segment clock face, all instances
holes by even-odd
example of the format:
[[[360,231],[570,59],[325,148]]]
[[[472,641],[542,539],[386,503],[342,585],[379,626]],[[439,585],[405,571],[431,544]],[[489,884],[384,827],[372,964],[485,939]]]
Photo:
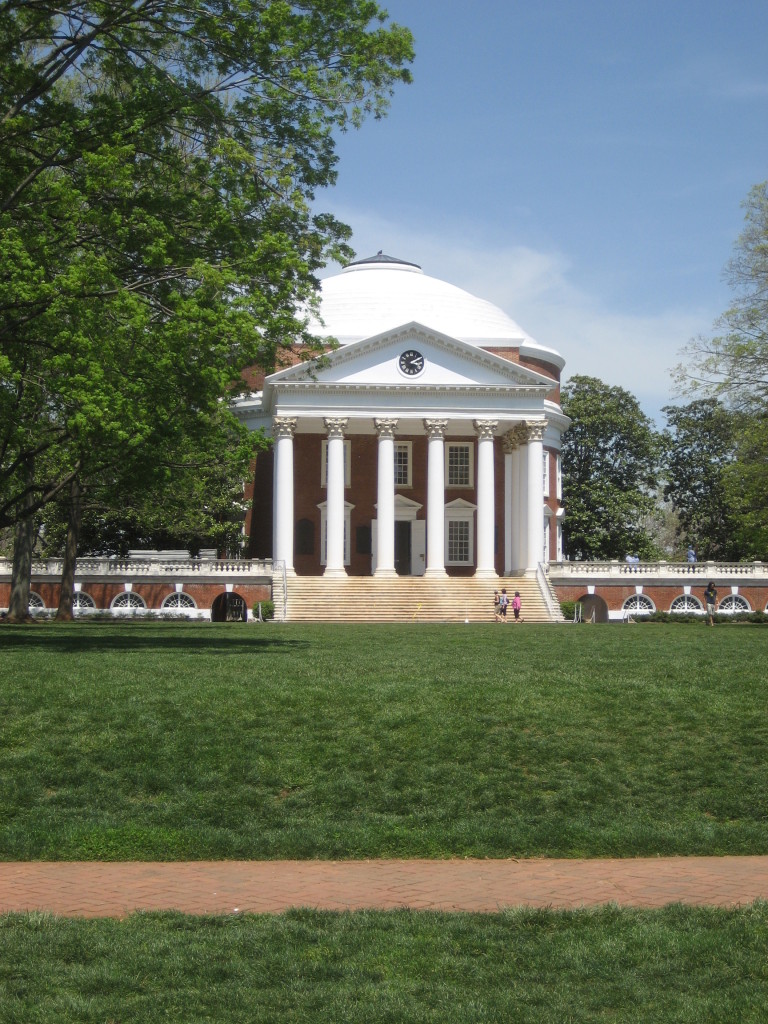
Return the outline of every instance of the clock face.
[[[400,355],[398,364],[401,371],[408,376],[415,376],[423,371],[425,363],[424,357],[420,352],[410,349],[405,351]]]

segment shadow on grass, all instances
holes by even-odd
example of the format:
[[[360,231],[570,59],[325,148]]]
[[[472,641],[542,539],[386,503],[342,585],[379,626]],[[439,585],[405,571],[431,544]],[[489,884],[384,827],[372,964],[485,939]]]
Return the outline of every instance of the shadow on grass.
[[[215,652],[220,654],[267,651],[298,650],[311,646],[309,641],[284,637],[266,627],[253,625],[242,628],[232,624],[199,627],[195,632],[184,633],[187,626],[137,622],[117,625],[113,623],[95,624],[70,623],[57,625],[37,623],[29,626],[10,624],[0,627],[0,651],[12,649],[37,649],[67,653],[79,653],[97,651],[111,651],[174,650]]]

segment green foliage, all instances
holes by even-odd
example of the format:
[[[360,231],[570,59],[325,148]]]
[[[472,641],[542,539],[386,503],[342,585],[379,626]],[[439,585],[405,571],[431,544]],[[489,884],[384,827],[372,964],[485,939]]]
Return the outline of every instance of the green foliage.
[[[207,917],[146,913],[120,920],[74,920],[36,914],[0,918],[0,990],[7,1021],[55,1021],[59,1024],[141,1024],[157,1020],[229,1022],[338,1022],[348,1024],[497,1024],[503,1020],[520,1024],[635,1024],[640,1021],[710,1024],[723,1021],[758,1024],[768,1003],[768,980],[765,951],[768,940],[768,907],[762,903],[734,909],[671,906],[653,911],[610,907],[573,911],[514,909],[494,914],[411,912],[328,913],[304,909],[284,914]]]
[[[573,421],[562,441],[563,499],[567,512],[563,528],[564,548],[570,558],[583,560],[621,558],[630,553],[649,559],[657,554],[645,523],[656,513],[655,491],[659,475],[660,440],[635,398],[622,388],[609,386],[592,377],[574,376],[563,390],[561,402],[563,410]]]
[[[716,399],[706,398],[693,401],[684,406],[665,406],[664,411],[668,425],[664,435],[664,496],[671,504],[678,519],[678,540],[683,550],[692,545],[700,560],[738,560],[741,551],[738,541],[740,517],[727,488],[727,475],[736,453],[737,417]]]
[[[572,621],[574,616],[575,609],[577,601],[571,600],[560,601],[560,607],[562,614],[566,621]]]
[[[741,418],[737,435],[736,459],[724,470],[724,487],[726,495],[734,512],[736,541],[742,557],[751,560],[768,560],[768,409],[764,415],[745,416]]]
[[[67,5],[65,16],[49,3],[0,4],[0,358],[0,527],[36,513],[78,477],[86,488],[108,472],[122,474],[112,502],[160,467],[170,479],[177,465],[199,466],[196,447],[229,459],[226,437],[239,429],[223,400],[242,388],[241,371],[249,365],[272,368],[280,348],[299,339],[313,349],[302,311],[314,302],[317,272],[327,261],[348,255],[349,229],[327,214],[312,212],[315,194],[335,181],[334,133],[383,113],[395,83],[409,80],[410,33],[392,24],[371,0],[244,3],[227,0],[85,0]],[[245,449],[243,435],[228,469],[234,474]]]
[[[727,270],[734,293],[734,303],[715,324],[715,336],[695,338],[684,353],[687,361],[676,368],[677,383],[687,392],[720,398],[732,409],[741,414],[737,421],[735,459],[724,468],[722,478],[724,492],[735,521],[734,542],[742,558],[761,560],[768,557],[768,407],[768,218],[768,181],[753,187],[744,203],[745,223]]]
[[[273,600],[266,600],[255,603],[252,609],[253,618],[258,618],[260,613],[262,620],[270,620],[274,618],[275,610],[275,606]]]
[[[723,398],[728,405],[740,410],[764,415],[768,401],[768,377],[765,370],[768,365],[768,181],[753,187],[743,205],[745,210],[745,226],[735,245],[734,254],[727,268],[728,277],[735,294],[733,304],[715,325],[718,332],[713,338],[694,338],[686,352],[686,362],[676,368],[676,378],[683,388]]]
[[[508,632],[489,625],[337,626],[80,621],[24,627],[0,624],[4,679],[0,697],[0,859],[240,859],[299,858],[704,855],[761,853],[768,843],[768,736],[765,729],[768,651],[762,626],[731,627],[531,625],[515,630],[513,660]]]

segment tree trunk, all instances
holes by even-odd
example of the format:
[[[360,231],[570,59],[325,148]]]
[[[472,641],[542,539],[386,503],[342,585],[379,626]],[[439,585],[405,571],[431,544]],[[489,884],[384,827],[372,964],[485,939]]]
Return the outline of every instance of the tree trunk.
[[[29,611],[29,600],[31,581],[32,557],[35,535],[35,526],[33,518],[29,516],[18,521],[14,530],[14,547],[10,598],[8,614],[8,622],[27,622],[32,620]]]
[[[74,580],[81,522],[81,498],[82,492],[79,480],[76,476],[72,481],[70,487],[70,497],[66,538],[64,553],[59,602],[56,617],[57,621],[71,621],[73,617]]]

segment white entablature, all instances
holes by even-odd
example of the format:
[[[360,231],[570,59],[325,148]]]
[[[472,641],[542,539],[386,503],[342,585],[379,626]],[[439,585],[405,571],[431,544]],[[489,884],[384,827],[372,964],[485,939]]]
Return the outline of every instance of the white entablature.
[[[330,415],[348,417],[348,433],[371,432],[373,418],[396,414],[403,421],[412,421],[413,433],[422,433],[424,416],[448,417],[451,422],[449,433],[461,432],[463,422],[481,417],[499,419],[502,434],[512,423],[545,417],[558,433],[568,424],[557,405],[545,399],[556,383],[545,375],[414,322],[409,323],[376,336],[347,344],[318,359],[286,368],[266,378],[263,394],[239,401],[238,414],[252,426],[268,426],[275,415],[299,418],[298,432],[324,432],[323,419]],[[403,358],[417,356],[419,365],[403,367]]]

